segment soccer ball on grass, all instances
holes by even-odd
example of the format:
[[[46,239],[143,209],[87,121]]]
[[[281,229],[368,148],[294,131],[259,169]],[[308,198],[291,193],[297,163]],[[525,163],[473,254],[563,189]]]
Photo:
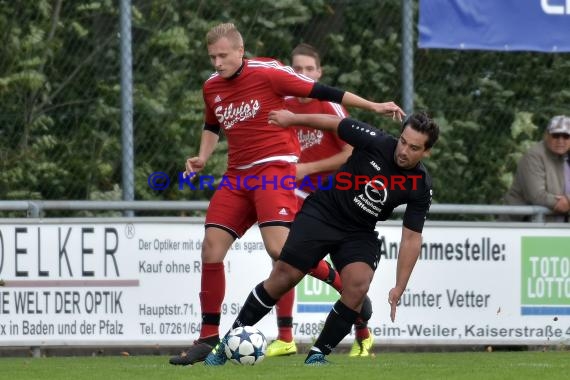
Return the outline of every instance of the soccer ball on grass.
[[[236,364],[251,365],[258,364],[265,356],[267,345],[266,337],[256,328],[251,326],[246,326],[244,327],[238,327],[234,329],[228,334],[225,346],[225,354],[229,360]]]

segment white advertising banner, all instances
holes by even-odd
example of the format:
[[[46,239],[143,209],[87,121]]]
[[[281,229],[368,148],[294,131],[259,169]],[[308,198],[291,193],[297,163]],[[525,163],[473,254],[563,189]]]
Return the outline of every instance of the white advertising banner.
[[[201,322],[199,296],[201,269],[200,253],[203,235],[203,224],[185,219],[106,219],[18,221],[0,220],[0,346],[92,345],[184,345],[198,337]],[[377,229],[384,242],[381,260],[369,293],[375,310],[369,324],[378,344],[570,344],[570,229],[566,227],[509,226],[502,224],[439,224],[432,222],[425,226],[422,254],[400,303],[394,324],[389,319],[388,291],[394,285],[397,252],[401,233],[400,223],[389,223]],[[226,297],[222,308],[221,329],[224,333],[231,325],[251,289],[270,274],[271,265],[258,228],[254,226],[243,238],[236,241],[224,262],[226,275]],[[326,284],[307,276],[296,289],[296,302],[294,310],[294,336],[300,342],[309,342],[316,336],[338,294]],[[273,311],[257,325],[270,341],[277,336],[276,318]],[[349,335],[344,342],[352,342]]]

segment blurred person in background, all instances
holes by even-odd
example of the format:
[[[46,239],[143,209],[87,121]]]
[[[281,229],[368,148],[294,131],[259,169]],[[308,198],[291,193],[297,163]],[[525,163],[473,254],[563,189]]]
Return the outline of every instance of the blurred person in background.
[[[552,118],[545,131],[543,140],[534,144],[522,157],[518,164],[516,174],[512,185],[505,197],[505,203],[509,205],[538,205],[547,207],[555,213],[544,218],[548,222],[568,222],[570,210],[570,163],[568,155],[570,150],[570,117],[558,115]],[[511,217],[510,220],[527,220],[527,217],[521,218]]]

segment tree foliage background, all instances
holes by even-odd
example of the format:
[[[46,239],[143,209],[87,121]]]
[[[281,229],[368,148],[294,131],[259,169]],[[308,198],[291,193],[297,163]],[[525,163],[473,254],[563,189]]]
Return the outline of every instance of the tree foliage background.
[[[289,64],[289,51],[299,42],[309,42],[321,50],[325,82],[379,101],[392,100],[401,103],[401,0],[244,0],[240,1],[170,0],[132,0],[134,109],[135,198],[139,200],[207,199],[212,193],[178,189],[176,178],[187,157],[198,152],[202,123],[201,85],[211,72],[204,39],[207,30],[219,22],[233,21],[243,33],[248,55],[276,57]],[[120,61],[118,1],[0,0],[0,199],[121,199]],[[415,108],[427,110],[441,123],[441,139],[427,164],[435,181],[435,203],[498,204],[511,181],[517,160],[532,142],[540,139],[543,128],[552,115],[568,113],[570,65],[569,54],[509,53],[415,49]],[[227,148],[222,140],[205,171],[218,177],[225,169]],[[147,176],[154,171],[165,171],[174,181],[168,189],[158,193],[147,186]],[[353,116],[398,134],[398,124],[360,110],[350,110]]]

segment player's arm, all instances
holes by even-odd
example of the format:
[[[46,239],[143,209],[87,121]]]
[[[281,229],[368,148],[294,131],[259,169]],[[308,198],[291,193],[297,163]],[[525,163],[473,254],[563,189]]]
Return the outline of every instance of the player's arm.
[[[401,108],[393,102],[389,102],[379,103],[370,101],[350,92],[339,90],[339,89],[316,82],[313,86],[309,95],[309,97],[333,102],[341,104],[347,107],[354,107],[375,112],[386,116],[390,116],[401,121],[405,114]]]
[[[383,138],[384,132],[360,121],[348,118],[340,118],[339,116],[326,114],[295,114],[287,110],[269,111],[269,123],[278,125],[284,127],[288,127],[292,125],[300,125],[332,132],[337,133],[342,140],[354,147],[361,147],[363,148],[369,144],[375,139]]]
[[[335,171],[339,168],[345,163],[352,153],[353,148],[349,145],[345,144],[338,153],[332,156],[316,161],[304,163],[297,163],[297,179],[301,179],[305,176],[315,173]]]
[[[308,162],[304,161],[296,165],[297,171],[297,180],[300,180],[304,177],[311,174],[335,171],[341,167],[345,163],[352,153],[353,149],[351,145],[347,144],[334,134],[327,132],[329,135],[329,144],[334,147],[337,153],[331,156],[318,160]],[[321,105],[322,113],[334,115],[344,118],[348,117],[346,110],[340,105],[329,102],[319,102]]]
[[[269,112],[269,123],[283,127],[288,127],[294,125],[300,125],[332,132],[337,133],[339,124],[342,119],[341,117],[335,115],[325,114],[295,114],[287,110],[274,110]]]
[[[390,291],[388,297],[388,301],[391,307],[390,317],[393,322],[395,318],[396,306],[407,285],[414,267],[420,255],[422,242],[422,233],[424,225],[432,200],[432,182],[427,172],[423,172],[423,178],[419,181],[416,180],[411,183],[407,182],[407,186],[412,186],[412,190],[418,190],[410,192],[411,197],[408,201],[403,218],[402,234],[398,256],[396,275],[396,284]]]
[[[268,79],[277,93],[285,96],[290,95],[300,97],[308,97],[340,104],[349,107],[355,107],[375,112],[384,115],[392,117],[401,121],[405,114],[402,109],[393,102],[378,103],[370,101],[350,92],[341,90],[312,80],[296,73],[289,67],[280,67],[272,70],[268,70]]]
[[[420,254],[422,241],[422,236],[420,232],[417,232],[405,227],[402,227],[402,234],[397,264],[396,275],[396,284],[389,292],[388,301],[391,307],[390,317],[393,322],[395,320],[396,306],[399,301],[401,296],[405,290],[414,267]]]
[[[214,150],[219,140],[219,126],[211,125],[206,123],[202,132],[200,145],[199,152],[198,156],[191,157],[186,160],[185,176],[192,172],[199,172],[205,167],[206,163],[210,157]]]

